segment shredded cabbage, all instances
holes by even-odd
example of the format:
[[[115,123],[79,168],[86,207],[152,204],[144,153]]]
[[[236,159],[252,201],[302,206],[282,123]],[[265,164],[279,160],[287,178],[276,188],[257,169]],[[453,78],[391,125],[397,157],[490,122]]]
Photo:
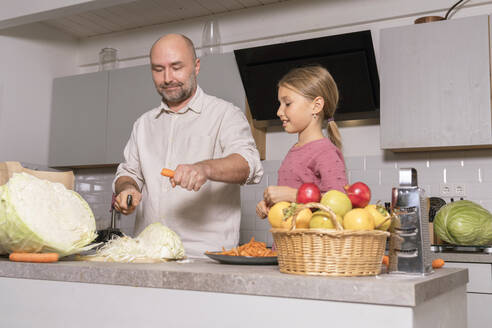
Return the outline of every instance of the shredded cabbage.
[[[92,257],[101,259],[108,262],[143,262],[151,260],[164,261],[181,259],[185,257],[184,247],[181,240],[177,234],[169,228],[158,222],[148,225],[135,239],[127,236],[120,237],[116,236],[99,249],[94,255],[86,257],[89,259]]]
[[[67,189],[61,184],[43,180],[26,173],[14,173],[7,183],[0,187],[0,251],[7,252],[55,252],[62,256],[78,253],[93,247],[90,243],[96,238],[96,225],[93,213],[86,201],[76,192]]]

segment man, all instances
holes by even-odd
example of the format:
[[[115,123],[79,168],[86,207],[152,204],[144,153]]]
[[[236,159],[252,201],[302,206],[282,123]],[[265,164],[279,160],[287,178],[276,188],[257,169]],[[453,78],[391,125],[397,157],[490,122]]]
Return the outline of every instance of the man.
[[[261,179],[263,171],[257,150],[244,114],[232,104],[204,93],[197,83],[196,78],[200,69],[200,61],[196,56],[193,44],[186,36],[171,34],[163,37],[154,43],[150,52],[152,75],[157,91],[162,97],[161,105],[143,114],[135,123],[129,140],[124,151],[125,162],[120,164],[116,173],[114,188],[116,195],[116,209],[127,215],[137,209],[135,233],[142,231],[148,224],[159,221],[173,230],[182,238],[188,256],[203,256],[203,252],[233,247],[238,244],[240,217],[240,195],[239,184],[258,183]],[[162,168],[175,169],[174,177],[170,179],[159,175]],[[126,205],[127,195],[132,195],[133,200],[130,206]]]

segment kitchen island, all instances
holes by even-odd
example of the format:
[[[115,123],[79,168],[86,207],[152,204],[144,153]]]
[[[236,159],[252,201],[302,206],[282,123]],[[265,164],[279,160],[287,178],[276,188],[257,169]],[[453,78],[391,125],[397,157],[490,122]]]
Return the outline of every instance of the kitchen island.
[[[427,276],[395,275],[383,274],[372,277],[328,277],[281,274],[276,266],[226,265],[206,259],[196,259],[183,263],[132,264],[62,261],[55,263],[17,263],[0,258],[0,327],[85,327],[90,326],[111,327],[265,327],[273,325],[283,327],[331,326],[362,327],[466,327],[466,284],[468,280],[468,270],[459,268],[442,268]]]

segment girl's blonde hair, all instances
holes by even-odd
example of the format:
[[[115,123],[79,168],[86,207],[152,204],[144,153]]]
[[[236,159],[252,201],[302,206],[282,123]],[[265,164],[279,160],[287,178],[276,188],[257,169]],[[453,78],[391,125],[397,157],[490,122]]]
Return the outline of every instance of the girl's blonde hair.
[[[303,67],[295,68],[290,71],[279,81],[278,86],[286,87],[292,89],[311,101],[318,97],[322,97],[324,99],[324,103],[322,119],[324,118],[328,119],[327,129],[328,135],[333,144],[340,149],[342,148],[341,137],[337,125],[333,119],[334,114],[338,103],[339,97],[338,89],[334,80],[330,73],[323,66],[307,66]]]

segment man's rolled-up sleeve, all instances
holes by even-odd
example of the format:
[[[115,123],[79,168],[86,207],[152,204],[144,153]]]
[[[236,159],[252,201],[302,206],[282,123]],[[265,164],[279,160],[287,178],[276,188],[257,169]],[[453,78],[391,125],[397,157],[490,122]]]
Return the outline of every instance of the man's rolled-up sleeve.
[[[115,184],[118,178],[123,176],[127,176],[132,178],[137,184],[141,192],[144,182],[140,162],[137,140],[137,123],[135,123],[129,140],[126,145],[124,149],[124,162],[119,165],[116,172],[115,177],[113,181],[113,193],[115,190]]]
[[[223,156],[225,157],[235,153],[240,155],[247,161],[249,168],[249,175],[244,184],[255,184],[261,181],[263,174],[263,168],[260,159],[259,153],[252,135],[249,124],[246,118],[239,108],[235,107],[232,107],[227,110],[222,123],[219,137],[221,146],[223,150]]]

